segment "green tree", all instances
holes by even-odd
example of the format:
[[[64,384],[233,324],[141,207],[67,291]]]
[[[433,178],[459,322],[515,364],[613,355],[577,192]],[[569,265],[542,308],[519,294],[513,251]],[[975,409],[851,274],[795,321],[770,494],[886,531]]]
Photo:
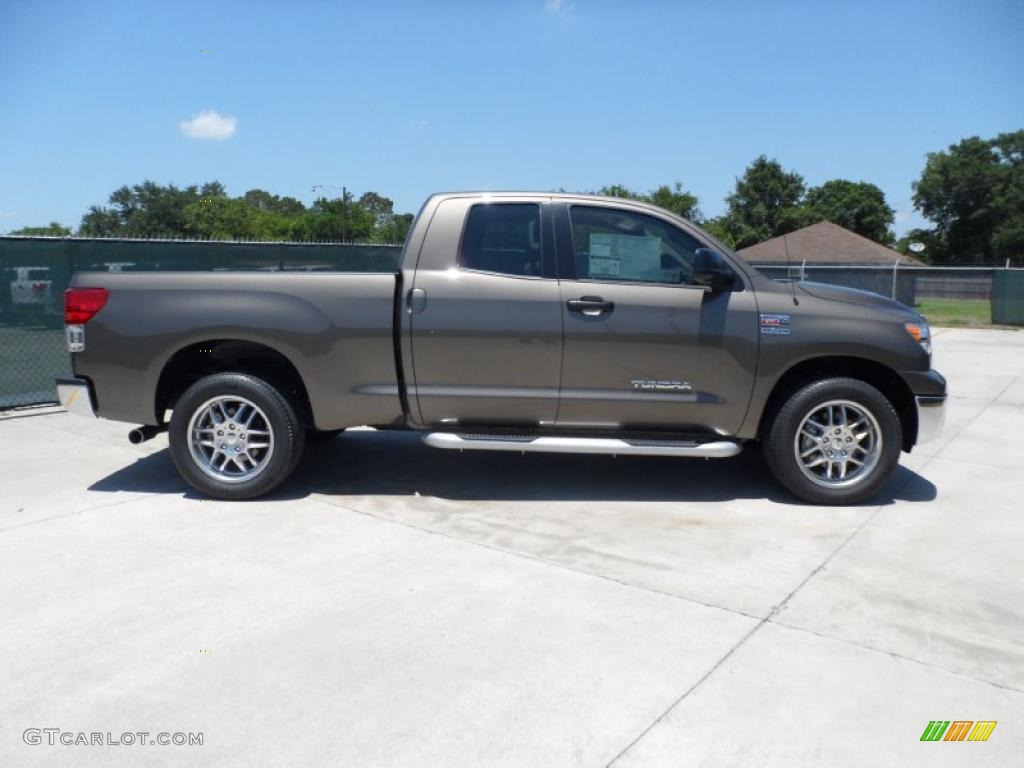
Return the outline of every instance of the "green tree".
[[[699,201],[696,196],[684,190],[681,182],[677,181],[673,186],[663,185],[652,191],[647,196],[648,202],[670,211],[684,218],[695,221],[699,221],[703,218],[698,206]]]
[[[199,192],[202,197],[227,197],[226,189],[222,183],[218,181],[212,181],[203,184]],[[169,189],[174,189],[173,184]]]
[[[204,197],[186,206],[183,213],[184,229],[188,236],[201,239],[224,240],[245,240],[258,239],[255,226],[259,213],[240,198],[233,199],[226,197]]]
[[[244,201],[251,207],[261,211],[282,214],[288,216],[296,216],[305,211],[305,207],[299,200],[289,197],[281,197],[260,189],[253,189],[246,192],[243,197]]]
[[[720,216],[704,220],[700,222],[701,227],[707,232],[730,248],[736,248],[735,240],[732,232],[730,229],[730,224],[726,216]]]
[[[942,151],[929,154],[920,178],[914,184],[914,203],[924,216],[934,223],[935,250],[931,255],[936,263],[999,263],[1008,258],[1021,258],[1024,254],[1024,130],[986,140],[970,137]]]
[[[278,196],[259,188],[249,190],[240,197],[230,197],[222,183],[213,181],[180,189],[173,185],[161,186],[149,180],[132,186],[123,186],[111,193],[107,206],[91,206],[83,218],[79,235],[102,237],[160,237],[256,240],[329,240],[402,242],[412,222],[412,214],[395,214],[393,201],[375,192],[366,192],[357,201],[350,192],[342,199],[319,198],[308,208],[296,198]]]
[[[595,194],[650,203],[670,211],[690,220],[699,221],[702,215],[698,207],[699,201],[697,197],[684,189],[681,182],[677,181],[672,186],[663,185],[647,193],[642,193],[618,184],[603,187]]]
[[[835,179],[808,190],[804,199],[804,205],[808,214],[808,221],[829,221],[882,244],[890,244],[894,238],[891,228],[894,221],[894,211],[886,202],[884,194],[880,188],[873,184],[865,182],[854,182],[842,179]]]
[[[174,185],[162,186],[148,180],[133,186],[123,186],[112,193],[109,198],[109,207],[92,206],[83,218],[79,233],[86,236],[163,237],[170,238],[188,236],[189,232],[185,219],[185,207],[199,200],[224,197],[224,187],[218,182],[208,182],[200,189],[193,185],[181,190]]]
[[[388,243],[404,243],[415,216],[409,212],[404,214],[390,214],[383,221],[379,221],[374,231],[372,238],[373,242]]]
[[[319,241],[329,240],[351,242],[370,241],[376,222],[376,215],[364,208],[348,193],[343,201],[341,198],[330,199],[321,197],[300,217],[298,232],[302,233],[300,239]]]
[[[735,190],[726,198],[727,210],[725,223],[736,247],[741,248],[790,232],[807,224],[807,215],[801,204],[805,188],[804,181],[798,173],[785,171],[777,161],[762,155],[747,167],[742,177],[736,179]]]
[[[71,236],[71,230],[57,222],[51,222],[48,225],[39,227],[26,227],[7,233],[11,235],[30,236]]]
[[[109,208],[92,205],[84,216],[78,229],[78,235],[85,237],[115,237],[121,234],[123,223],[119,215]]]
[[[594,194],[611,197],[615,197],[624,199],[640,201],[646,201],[646,196],[636,191],[630,189],[622,185],[615,184],[603,187]]]
[[[367,191],[358,199],[358,205],[362,208],[378,216],[393,214],[394,205],[391,199],[384,197],[373,191]]]

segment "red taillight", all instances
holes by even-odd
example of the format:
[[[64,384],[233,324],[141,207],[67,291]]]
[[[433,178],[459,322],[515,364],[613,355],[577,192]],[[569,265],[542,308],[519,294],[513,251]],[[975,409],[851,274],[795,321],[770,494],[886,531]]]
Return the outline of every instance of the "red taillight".
[[[64,320],[67,325],[85,324],[106,305],[108,298],[108,289],[88,287],[86,288],[70,288],[65,291],[64,302]]]

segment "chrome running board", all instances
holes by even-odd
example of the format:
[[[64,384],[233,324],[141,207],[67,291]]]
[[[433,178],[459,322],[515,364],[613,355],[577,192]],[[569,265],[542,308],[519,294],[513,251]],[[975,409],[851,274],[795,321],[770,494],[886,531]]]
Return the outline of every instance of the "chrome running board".
[[[550,436],[537,437],[525,436],[511,436],[463,435],[441,432],[435,432],[424,435],[423,440],[427,445],[440,449],[509,451],[520,452],[663,456],[708,458],[728,458],[740,453],[742,446],[734,441],[720,440],[709,442],[676,441],[651,439],[639,440],[627,440],[612,438],[566,437]]]

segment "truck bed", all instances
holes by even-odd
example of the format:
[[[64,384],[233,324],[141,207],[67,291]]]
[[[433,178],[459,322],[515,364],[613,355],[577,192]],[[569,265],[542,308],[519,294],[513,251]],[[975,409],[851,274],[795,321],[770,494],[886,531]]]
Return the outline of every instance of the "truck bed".
[[[397,273],[220,273],[216,272],[136,273],[82,272],[73,276],[72,287],[104,287],[110,292],[107,306],[88,325],[86,342],[89,355],[74,355],[74,373],[93,380],[98,416],[147,424],[159,423],[154,400],[162,370],[174,355],[223,338],[265,345],[285,356],[304,380],[318,429],[332,429],[361,424],[388,424],[402,417],[393,333]]]

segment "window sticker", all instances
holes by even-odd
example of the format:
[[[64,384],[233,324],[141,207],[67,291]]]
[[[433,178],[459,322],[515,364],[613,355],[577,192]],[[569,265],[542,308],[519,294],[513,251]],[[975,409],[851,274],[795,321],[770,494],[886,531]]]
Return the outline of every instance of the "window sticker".
[[[591,233],[588,251],[589,259],[590,277],[616,277],[632,280],[658,282],[662,281],[661,258],[661,237],[618,235],[606,233]]]
[[[595,256],[591,254],[589,262],[589,277],[619,277],[620,273],[620,266],[621,262],[617,259]]]

